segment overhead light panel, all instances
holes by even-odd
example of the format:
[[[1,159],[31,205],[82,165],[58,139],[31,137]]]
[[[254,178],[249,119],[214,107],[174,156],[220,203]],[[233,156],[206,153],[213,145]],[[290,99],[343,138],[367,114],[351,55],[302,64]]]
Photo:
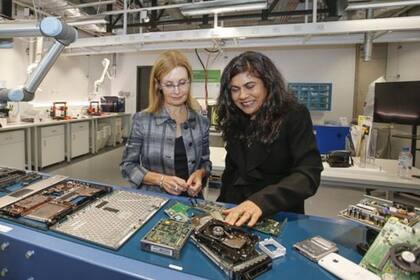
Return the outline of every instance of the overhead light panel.
[[[109,22],[104,19],[85,19],[87,20],[83,20],[71,22],[67,22],[68,25],[71,26],[80,26],[94,24],[109,24],[107,23]]]
[[[222,0],[214,0],[216,1],[195,2],[188,6],[182,7],[180,9],[181,13],[185,16],[191,16],[211,14],[219,14],[233,12],[239,12],[255,10],[260,10],[267,9],[268,5],[267,0],[238,0],[234,1]]]

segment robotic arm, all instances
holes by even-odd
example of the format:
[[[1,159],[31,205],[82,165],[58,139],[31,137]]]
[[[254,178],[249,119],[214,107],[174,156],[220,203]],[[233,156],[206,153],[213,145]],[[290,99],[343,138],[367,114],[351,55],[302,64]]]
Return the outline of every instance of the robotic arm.
[[[110,60],[106,58],[104,58],[102,62],[102,64],[104,68],[102,73],[99,79],[94,82],[94,93],[97,94],[99,93],[99,88],[104,81],[106,75],[111,81],[114,78],[109,74],[108,70],[110,65]]]
[[[50,69],[66,46],[74,42],[77,38],[78,32],[73,28],[53,17],[47,17],[42,20],[39,25],[37,24],[0,24],[0,38],[36,36],[43,36],[55,38],[55,42],[44,56],[32,74],[27,80],[23,88],[10,89],[0,88],[0,108],[5,105],[9,101],[30,101],[34,98],[34,94]]]

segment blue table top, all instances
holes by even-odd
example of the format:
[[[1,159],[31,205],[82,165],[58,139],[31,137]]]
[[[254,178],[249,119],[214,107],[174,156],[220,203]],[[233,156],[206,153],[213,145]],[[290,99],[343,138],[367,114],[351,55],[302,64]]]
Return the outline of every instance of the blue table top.
[[[187,242],[181,253],[181,258],[177,260],[140,250],[140,241],[145,235],[161,218],[166,217],[163,209],[169,207],[175,200],[171,200],[150,220],[127,241],[119,250],[115,251],[98,246],[70,237],[55,232],[32,229],[0,218],[0,225],[6,225],[14,229],[6,234],[18,239],[30,240],[39,246],[46,246],[52,250],[56,250],[61,253],[82,259],[110,269],[118,270],[131,275],[136,274],[142,277],[162,278],[169,274],[172,279],[197,279],[201,278],[214,279],[225,279],[225,274],[193,245],[191,241]],[[286,256],[273,260],[272,270],[262,275],[257,279],[292,279],[296,278],[307,279],[336,279],[336,278],[297,252],[292,247],[294,243],[313,236],[319,235],[336,243],[339,248],[339,254],[357,263],[361,261],[361,257],[356,251],[356,244],[365,240],[365,227],[352,222],[341,219],[332,219],[288,213],[280,213],[273,218],[282,222],[287,216],[288,221],[281,234],[275,239],[287,249]],[[262,240],[271,236],[255,232]],[[183,269],[182,272],[171,269],[171,264]],[[174,199],[178,199],[185,203],[185,199],[167,196]]]

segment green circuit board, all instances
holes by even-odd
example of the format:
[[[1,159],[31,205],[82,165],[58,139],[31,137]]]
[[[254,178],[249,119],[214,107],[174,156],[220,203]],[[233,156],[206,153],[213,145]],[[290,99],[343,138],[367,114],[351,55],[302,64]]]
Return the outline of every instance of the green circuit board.
[[[188,213],[188,212],[190,209],[190,207],[186,205],[179,202],[177,202],[163,211],[168,215],[170,219],[177,221],[184,222],[188,222],[190,219]]]
[[[420,268],[420,223],[411,227],[400,222],[396,218],[392,217],[387,222],[361,261],[360,265],[375,273],[383,279],[390,280],[419,280]]]
[[[254,227],[254,229],[263,233],[268,234],[274,236],[278,236],[281,231],[281,230],[287,222],[287,218],[282,222],[281,223],[275,220],[266,218],[259,221]]]
[[[210,214],[210,213],[215,212],[221,212],[227,209],[221,204],[216,202],[208,201],[197,201],[191,200],[192,206],[192,208],[194,208]]]

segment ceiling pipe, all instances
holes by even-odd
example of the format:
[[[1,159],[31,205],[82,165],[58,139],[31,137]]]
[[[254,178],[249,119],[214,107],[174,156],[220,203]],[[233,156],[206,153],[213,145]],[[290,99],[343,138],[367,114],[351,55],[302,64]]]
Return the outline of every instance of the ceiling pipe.
[[[15,0],[14,2],[13,0],[14,4],[15,4],[22,7],[31,9],[32,10],[37,13],[41,14],[45,16],[54,16],[50,14],[39,9],[33,7],[35,6],[24,3]]]
[[[372,32],[366,32],[364,35],[364,61],[367,62],[371,60],[373,48],[373,41],[374,33]],[[373,17],[373,9],[368,9],[367,12],[367,19],[372,19]]]
[[[283,11],[269,13],[270,17],[291,16],[298,16],[311,15],[314,11],[310,9],[310,10]],[[155,24],[161,25],[176,24],[189,23],[198,22],[202,22],[202,18],[187,18],[171,20],[159,21]],[[259,14],[253,14],[239,15],[241,14],[232,15],[218,16],[219,21],[226,20],[245,19],[256,18],[260,18],[262,14],[258,13]],[[147,23],[138,23],[128,24],[128,27],[140,27],[140,26],[144,27],[151,26],[151,22]],[[328,9],[318,9],[317,13],[328,13]],[[112,27],[116,29],[124,26],[120,24]]]

